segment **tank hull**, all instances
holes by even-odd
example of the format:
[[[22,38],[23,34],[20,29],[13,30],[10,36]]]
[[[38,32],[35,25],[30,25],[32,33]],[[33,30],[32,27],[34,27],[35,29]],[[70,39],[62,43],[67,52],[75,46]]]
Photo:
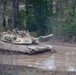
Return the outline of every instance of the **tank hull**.
[[[33,45],[19,45],[11,43],[7,43],[2,41],[0,41],[0,49],[5,50],[13,51],[22,52],[26,53],[33,54],[37,52],[52,51],[51,50],[53,49],[51,45],[39,45],[41,44],[36,45],[32,44]]]

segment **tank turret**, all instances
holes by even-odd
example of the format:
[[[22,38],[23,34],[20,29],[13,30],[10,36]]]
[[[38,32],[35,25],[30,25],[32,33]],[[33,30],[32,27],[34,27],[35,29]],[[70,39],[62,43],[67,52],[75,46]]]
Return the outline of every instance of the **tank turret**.
[[[16,40],[13,41],[14,44],[38,44],[39,43],[39,39],[42,39],[47,38],[53,36],[53,34],[45,36],[40,36],[37,38],[34,37],[30,35],[29,31],[26,31],[26,34],[24,36],[22,33],[18,35]]]
[[[9,31],[3,32],[1,34],[1,38],[0,39],[5,42],[11,42],[12,44],[12,41],[16,39],[16,35],[14,35],[11,31],[7,30]]]
[[[47,38],[53,36],[53,34],[48,35],[44,36],[40,36],[36,38],[30,35],[29,31],[28,30],[26,31],[20,31],[17,29],[13,29],[13,31],[12,32],[8,30],[7,32],[2,32],[1,35],[1,40],[5,42],[8,42],[16,44],[38,44],[39,43],[39,39],[42,39]]]

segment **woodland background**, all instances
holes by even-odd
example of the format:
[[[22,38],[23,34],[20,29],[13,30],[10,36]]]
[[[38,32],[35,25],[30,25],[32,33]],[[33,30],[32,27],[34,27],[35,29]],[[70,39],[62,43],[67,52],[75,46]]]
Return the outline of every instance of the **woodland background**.
[[[32,34],[32,35],[36,36],[45,35],[53,33],[54,34],[53,39],[56,40],[62,41],[65,42],[76,42],[76,0],[0,0],[0,31],[9,30],[7,29],[12,30],[14,28],[18,28],[20,30],[29,30]]]

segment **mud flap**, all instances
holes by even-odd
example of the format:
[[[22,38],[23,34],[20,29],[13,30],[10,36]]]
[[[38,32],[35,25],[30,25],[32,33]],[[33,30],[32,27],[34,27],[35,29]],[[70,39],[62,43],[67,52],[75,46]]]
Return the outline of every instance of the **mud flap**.
[[[55,53],[56,51],[56,49],[52,48],[51,51],[51,53]]]

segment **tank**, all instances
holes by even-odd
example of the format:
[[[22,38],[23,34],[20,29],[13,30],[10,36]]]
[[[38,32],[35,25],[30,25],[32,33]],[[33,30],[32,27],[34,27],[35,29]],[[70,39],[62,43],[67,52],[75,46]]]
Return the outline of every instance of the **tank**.
[[[53,34],[52,34],[45,36],[40,36],[36,38],[30,35],[29,31],[16,31],[15,29],[11,32],[12,31],[2,32],[1,35],[0,48],[0,49],[5,50],[15,51],[29,53],[30,54],[34,54],[34,53],[48,51],[55,52],[55,51],[51,45],[44,45],[40,44],[39,39],[42,39],[53,36]]]

